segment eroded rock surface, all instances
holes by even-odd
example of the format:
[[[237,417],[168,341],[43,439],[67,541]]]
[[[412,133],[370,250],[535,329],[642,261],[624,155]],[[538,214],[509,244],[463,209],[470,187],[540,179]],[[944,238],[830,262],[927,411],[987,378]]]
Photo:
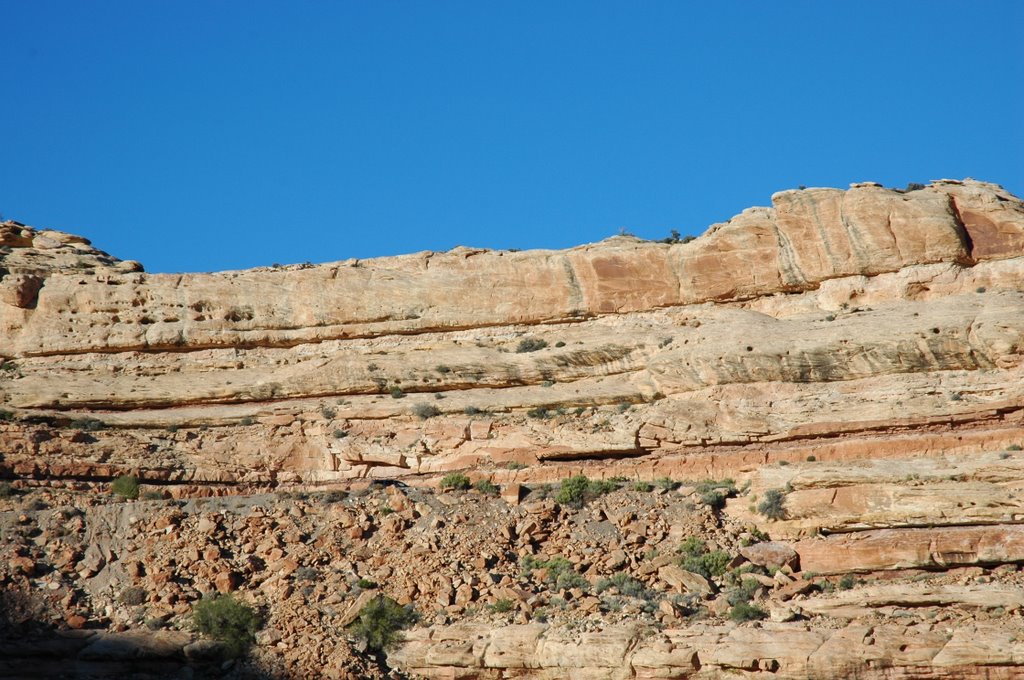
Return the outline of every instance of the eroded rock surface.
[[[370,597],[364,580],[422,613],[420,624],[388,660],[405,671],[433,678],[714,677],[1010,678],[1024,675],[1021,623],[1024,551],[1024,203],[994,184],[941,179],[919,190],[898,191],[867,183],[849,188],[787,191],[686,243],[650,243],[624,236],[564,251],[454,251],[207,274],[153,274],[94,249],[84,237],[0,223],[0,473],[13,486],[1,500],[4,589],[42,598],[32,613],[48,626],[83,631],[49,644],[84,667],[167,674],[189,667],[190,606],[204,591],[234,592],[269,609],[253,656],[277,675],[363,677],[387,673],[350,648],[346,627]],[[120,505],[107,494],[109,480],[126,473],[140,477],[149,500]],[[570,503],[546,485],[579,474],[607,481]],[[455,470],[484,485],[472,493],[433,493],[439,480]],[[128,607],[117,598],[130,586],[144,589],[146,602]],[[131,648],[150,660],[135,669],[115,652]]]

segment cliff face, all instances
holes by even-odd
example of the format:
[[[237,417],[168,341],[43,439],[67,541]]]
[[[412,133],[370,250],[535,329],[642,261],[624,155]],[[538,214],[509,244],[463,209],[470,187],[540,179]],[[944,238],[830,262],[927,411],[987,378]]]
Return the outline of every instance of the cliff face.
[[[707,519],[716,529],[752,527],[792,544],[804,572],[829,575],[994,567],[1024,561],[1016,492],[1024,478],[1010,447],[1024,443],[1024,203],[996,185],[944,179],[907,193],[874,185],[778,192],[769,208],[751,208],[689,243],[651,243],[625,236],[564,251],[489,251],[477,249],[210,274],[154,275],[96,250],[82,237],[6,223],[0,225],[0,472],[19,486],[88,492],[120,474],[137,474],[150,486],[177,497],[276,490],[338,488],[369,479],[400,478],[412,486],[433,486],[442,473],[460,470],[509,488],[555,481],[573,474],[634,480],[732,478],[747,491]],[[472,629],[422,628],[396,656],[404,666],[435,677],[568,677],[584,668],[603,677],[680,677],[782,670],[778,677],[825,677],[843,664],[877,678],[853,628],[794,623],[781,613],[776,628],[758,629],[714,622],[693,628],[669,605],[662,612],[663,638],[638,637],[633,620],[599,633],[600,641],[557,643],[561,631],[530,625],[502,632],[486,621]],[[900,647],[883,658],[916,677],[951,677],[985,661],[987,646],[964,648],[988,625],[986,616],[963,619],[943,633],[920,627],[913,654]],[[939,582],[926,593],[878,591],[876,605],[836,600],[801,605],[804,623],[862,606],[849,620],[873,619],[881,607],[979,607],[962,591],[950,595]],[[492,552],[573,553],[565,542],[549,545],[544,537],[492,548]],[[639,547],[614,568],[581,556],[594,579],[624,568],[637,575],[645,562]],[[756,511],[758,497],[785,488],[786,516],[769,520]],[[517,599],[494,585],[485,591],[476,583],[470,603]],[[1008,642],[999,673],[1017,673],[1024,653]],[[901,636],[898,624],[883,614],[873,640]],[[642,532],[644,546],[677,539],[667,514],[664,536]],[[713,661],[738,645],[750,659]],[[506,635],[523,643],[494,657]],[[666,587],[656,568],[643,576]],[[539,524],[570,521],[556,512]],[[409,585],[406,602],[423,595]],[[523,596],[520,613],[536,608]],[[594,661],[590,647],[609,651]]]

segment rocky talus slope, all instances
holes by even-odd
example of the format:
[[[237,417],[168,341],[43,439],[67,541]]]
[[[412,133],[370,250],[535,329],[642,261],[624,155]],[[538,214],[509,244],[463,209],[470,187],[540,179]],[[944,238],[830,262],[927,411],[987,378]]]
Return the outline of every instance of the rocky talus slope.
[[[943,180],[905,192],[870,184],[782,192],[687,243],[652,243],[625,236],[564,251],[455,251],[208,274],[153,274],[96,250],[84,237],[0,223],[0,667],[0,677],[219,676],[241,677],[616,678],[1024,678],[1024,369],[1024,203],[993,183]],[[188,625],[194,602],[215,590],[261,606],[266,621],[247,660],[223,664]],[[352,644],[349,623],[381,591],[421,616],[384,663]],[[124,502],[108,490],[120,474],[140,477],[144,499]],[[442,478],[465,473],[477,490],[440,490]]]

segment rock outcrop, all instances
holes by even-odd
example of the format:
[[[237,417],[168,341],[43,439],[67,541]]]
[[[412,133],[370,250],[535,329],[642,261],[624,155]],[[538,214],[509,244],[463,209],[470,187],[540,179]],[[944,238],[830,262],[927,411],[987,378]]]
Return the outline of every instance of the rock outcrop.
[[[778,192],[769,208],[751,208],[689,243],[654,243],[624,236],[564,251],[490,251],[477,249],[210,274],[153,274],[94,249],[84,237],[0,223],[0,477],[12,484],[1,501],[4,587],[47,593],[49,623],[131,634],[147,616],[178,630],[135,641],[133,649],[153,649],[154,672],[181,670],[191,603],[205,591],[238,592],[270,607],[272,630],[258,638],[258,655],[298,676],[327,666],[339,677],[382,672],[348,649],[344,631],[368,596],[352,580],[367,579],[426,616],[389,660],[415,674],[436,678],[715,677],[1011,678],[1024,675],[1021,623],[1024,549],[1024,203],[995,184],[942,179],[918,190],[897,191],[874,185]],[[548,484],[579,474],[604,480],[573,508],[549,498]],[[150,501],[109,506],[107,484],[120,474],[140,477]],[[480,492],[434,494],[428,489],[452,471],[482,483]],[[115,599],[129,585],[151,593],[140,615]],[[75,656],[97,641],[83,634],[59,643]],[[198,505],[207,495],[237,498],[215,514]],[[318,495],[332,492],[356,491],[345,503]]]

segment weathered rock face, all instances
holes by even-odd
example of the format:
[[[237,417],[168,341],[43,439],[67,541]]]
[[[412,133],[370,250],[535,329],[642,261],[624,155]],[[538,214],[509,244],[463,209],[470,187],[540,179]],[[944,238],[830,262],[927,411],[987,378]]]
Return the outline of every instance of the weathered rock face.
[[[350,554],[352,572],[380,581],[396,598],[438,610],[391,659],[406,669],[435,678],[704,677],[1020,677],[1024,665],[1020,630],[1024,466],[1016,448],[1024,443],[1024,203],[993,184],[944,180],[907,193],[871,184],[782,192],[688,243],[651,243],[623,236],[565,251],[496,252],[476,249],[213,274],[151,275],[94,249],[81,237],[3,222],[0,236],[0,474],[18,487],[84,495],[129,472],[170,497],[339,488],[370,479],[394,479],[425,487],[454,469],[505,487],[507,501],[485,499],[472,513],[442,495],[447,514],[392,493],[385,518],[372,503],[265,542],[256,534],[276,529],[259,514],[221,529],[203,561],[173,529],[173,557],[112,547],[126,526],[99,518],[86,546],[37,553],[28,531],[9,545],[7,579],[23,584],[56,567],[94,608],[67,601],[67,618],[113,606],[102,586],[111,578],[145,582],[171,622],[205,589],[257,593],[264,584],[277,584],[300,620],[309,602],[292,602],[297,568],[319,569]],[[579,474],[632,480],[733,478],[740,494],[691,486],[641,511],[636,494],[573,515],[537,498],[540,484]],[[561,588],[517,571],[521,556],[551,561],[564,555],[589,585]],[[675,552],[686,536],[700,536],[733,566],[722,574]],[[331,600],[330,628],[315,629],[320,664],[359,603]],[[744,583],[771,623],[729,623]],[[621,598],[647,587],[651,606],[609,601],[597,584],[620,575]],[[512,606],[516,622],[468,616],[475,605]],[[262,647],[291,653],[294,639],[283,633]],[[232,568],[181,568],[223,558]],[[568,612],[542,625],[538,611]],[[926,573],[958,575],[919,584]],[[436,553],[465,547],[453,561]]]
[[[7,467],[23,475],[101,477],[126,468],[174,481],[273,484],[426,473],[489,460],[564,460],[617,452],[640,464],[685,453],[709,452],[708,446],[736,446],[956,422],[1000,426],[1020,415],[1024,295],[1024,205],[990,183],[942,181],[906,194],[866,183],[847,190],[817,189],[776,193],[772,208],[752,208],[689,244],[665,245],[620,238],[567,251],[496,252],[467,249],[364,261],[199,275],[147,275],[92,249],[79,237],[5,224],[0,321],[7,370],[0,374],[0,398],[23,415],[97,417],[116,429],[71,440],[43,426],[12,427]],[[633,404],[607,416],[563,417],[558,410]]]

